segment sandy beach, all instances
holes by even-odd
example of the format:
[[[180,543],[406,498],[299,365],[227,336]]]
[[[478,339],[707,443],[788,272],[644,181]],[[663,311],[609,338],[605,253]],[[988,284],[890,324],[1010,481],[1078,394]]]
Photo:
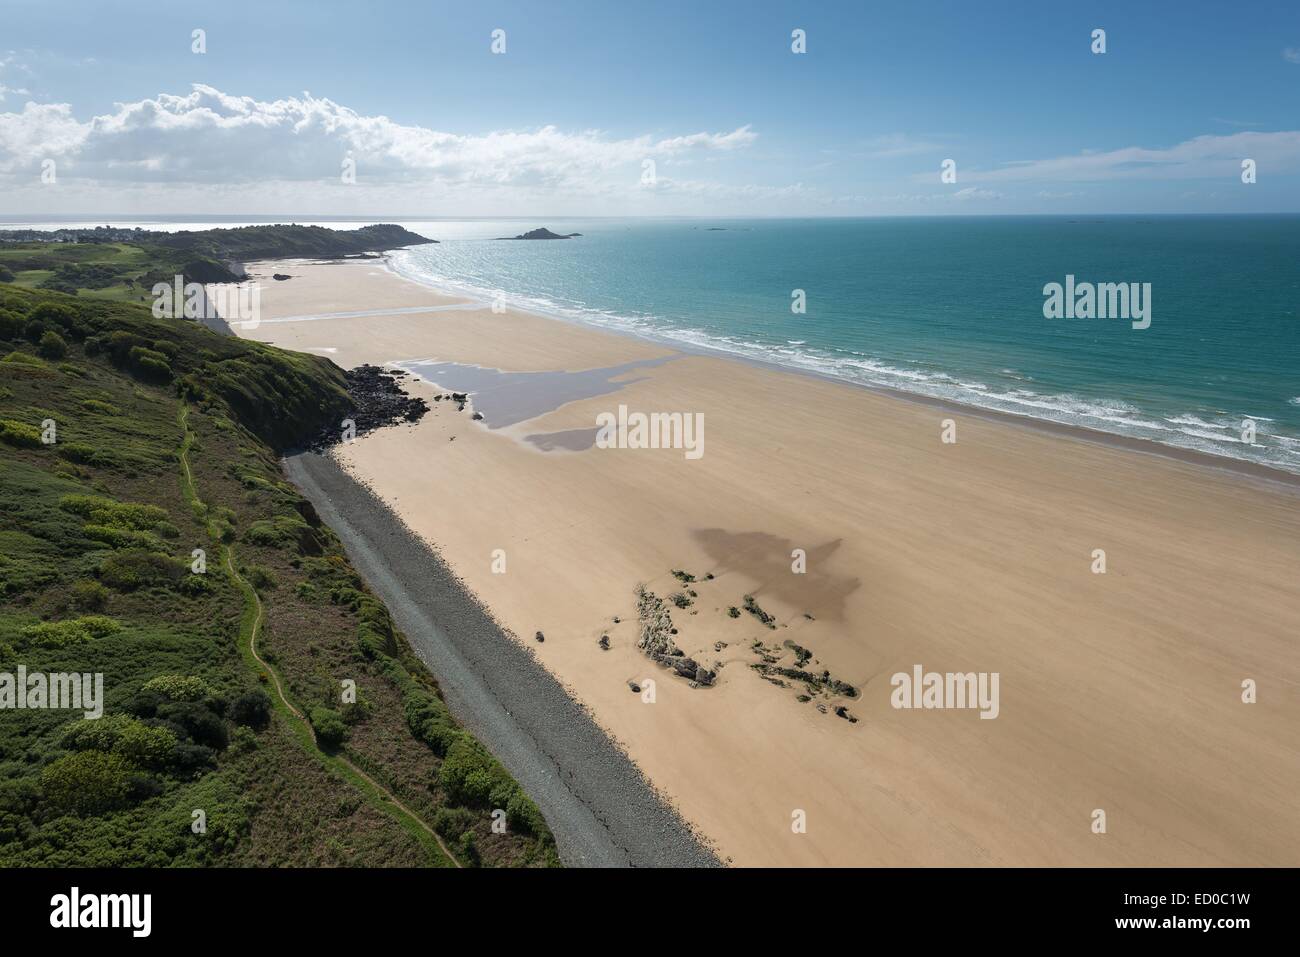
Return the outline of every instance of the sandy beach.
[[[503,626],[517,635],[726,860],[738,865],[1300,865],[1300,694],[1300,493],[1280,483],[712,356],[681,353],[657,344],[516,311],[501,312],[400,279],[376,261],[250,263],[262,286],[262,322],[237,334],[327,356],[340,365],[424,361],[448,364],[448,379],[411,386],[429,399],[477,378],[488,384],[463,412],[441,400],[417,425],[385,428],[332,453],[436,549]],[[589,448],[598,414],[634,411],[703,414],[703,455],[689,458],[682,449]],[[998,716],[987,721],[974,709],[899,709],[891,705],[891,675],[923,671],[998,674]],[[638,650],[637,583],[663,598],[681,591],[691,604],[671,611],[680,650],[718,673],[714,687],[694,687]],[[772,667],[825,673],[855,690],[852,696],[779,675]],[[551,409],[537,397],[571,390],[594,393]],[[535,386],[496,372],[553,374]],[[774,619],[771,627],[744,609],[746,595]],[[1258,682],[1257,703],[1242,702],[1245,680]],[[629,688],[653,679],[653,702]],[[955,424],[956,442],[944,442],[945,419]]]

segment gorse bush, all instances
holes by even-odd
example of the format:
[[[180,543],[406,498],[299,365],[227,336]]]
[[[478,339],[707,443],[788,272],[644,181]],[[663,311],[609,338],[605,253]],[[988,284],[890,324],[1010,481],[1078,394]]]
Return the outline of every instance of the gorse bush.
[[[39,448],[43,445],[40,430],[34,426],[8,419],[0,419],[0,442],[21,448]]]
[[[141,689],[146,692],[154,692],[176,701],[196,701],[205,697],[210,693],[206,684],[199,677],[176,674],[164,674],[151,679]]]
[[[93,615],[57,622],[45,622],[25,628],[21,632],[23,640],[29,644],[44,647],[58,647],[86,643],[116,634],[122,630],[122,626],[112,618],[99,615]]]
[[[189,565],[158,552],[133,549],[115,553],[104,560],[99,569],[99,577],[104,584],[120,591],[130,591],[145,587],[177,585],[189,571]]]

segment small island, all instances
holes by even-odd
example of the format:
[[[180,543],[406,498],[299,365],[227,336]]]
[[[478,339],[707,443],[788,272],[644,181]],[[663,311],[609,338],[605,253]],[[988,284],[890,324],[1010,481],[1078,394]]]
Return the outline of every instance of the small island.
[[[564,239],[581,237],[581,233],[574,233],[565,235],[555,233],[544,227],[535,229],[513,237],[498,237],[498,239],[505,240],[541,240]]]

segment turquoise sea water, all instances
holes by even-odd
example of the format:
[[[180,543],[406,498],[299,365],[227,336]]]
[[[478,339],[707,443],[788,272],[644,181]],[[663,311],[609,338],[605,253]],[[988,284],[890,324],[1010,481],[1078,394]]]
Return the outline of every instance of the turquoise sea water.
[[[1137,216],[759,220],[689,220],[403,221],[403,225],[441,243],[396,252],[392,263],[403,275],[487,301],[499,292],[518,307],[683,345],[744,356],[836,377],[1233,457],[1300,473],[1300,215],[1270,216]],[[1137,331],[1125,320],[1043,318],[1044,284],[1064,282],[1068,273],[1081,282],[1151,283],[1152,325]],[[570,241],[498,242],[539,225],[584,236]],[[145,228],[170,229],[239,225],[232,222],[139,221]],[[790,311],[795,288],[807,294],[806,314]],[[1255,444],[1243,442],[1243,422],[1254,422]],[[347,229],[366,223],[321,221],[321,225]]]
[[[783,220],[547,220],[553,231],[583,233],[571,241],[497,242],[540,224],[496,221],[407,223],[407,227],[442,242],[395,253],[394,266],[403,275],[488,300],[499,293],[516,306],[679,344],[773,362],[867,385],[883,386],[1027,416],[1068,423],[1300,471],[1300,216],[1107,216],[1103,217]],[[1064,282],[1068,273],[1079,282],[1137,282],[1151,285],[1151,325],[1142,331],[1124,320],[1043,318],[1044,285]],[[806,292],[807,313],[792,313],[792,291]],[[1245,421],[1254,422],[1255,442],[1242,441]]]

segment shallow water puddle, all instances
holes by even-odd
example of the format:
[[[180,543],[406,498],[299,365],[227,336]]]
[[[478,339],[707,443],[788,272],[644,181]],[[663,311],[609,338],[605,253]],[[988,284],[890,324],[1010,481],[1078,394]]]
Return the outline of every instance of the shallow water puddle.
[[[612,393],[645,378],[635,377],[616,382],[612,380],[637,370],[655,367],[678,357],[672,355],[653,359],[639,360],[615,366],[577,371],[542,371],[510,372],[488,367],[451,362],[421,361],[396,362],[392,365],[450,391],[467,393],[472,396],[474,410],[482,414],[484,422],[491,429],[508,427],[551,412],[570,402]],[[595,427],[531,436],[527,440],[546,451],[556,448],[579,450],[592,446],[596,432]]]

